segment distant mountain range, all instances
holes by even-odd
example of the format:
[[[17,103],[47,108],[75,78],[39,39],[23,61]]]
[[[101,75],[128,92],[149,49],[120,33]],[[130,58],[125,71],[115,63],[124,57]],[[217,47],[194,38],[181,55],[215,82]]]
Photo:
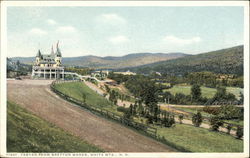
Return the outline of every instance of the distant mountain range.
[[[154,72],[158,72],[170,75],[174,75],[176,76],[185,74],[191,72],[208,71],[216,73],[227,74],[232,74],[243,75],[243,45],[234,47],[195,55],[189,55],[182,53],[140,53],[130,54],[123,56],[119,57],[109,56],[105,57],[91,56],[69,57],[64,57],[62,63],[66,66],[75,66],[88,67],[100,69],[104,68],[107,69],[117,69],[117,71],[126,71],[128,70],[139,73],[148,74]],[[22,63],[31,64],[35,61],[35,57],[17,57],[11,58],[14,62],[18,60]]]
[[[243,75],[243,45],[242,45],[234,47],[220,50],[189,56],[185,56],[181,58],[153,63],[135,67],[134,68],[130,68],[130,71],[135,71],[133,72],[148,74],[148,73],[157,72],[178,76],[179,75],[183,75],[190,72],[209,71],[211,72],[225,74],[232,74]]]
[[[100,68],[116,69],[121,68],[130,67],[134,67],[157,62],[162,61],[170,60],[187,56],[187,54],[181,53],[137,53],[133,54],[129,54],[124,56],[119,57],[111,56],[103,57],[93,56],[89,56],[69,57],[64,57],[62,61],[62,64],[66,66],[79,66],[83,67]],[[32,64],[35,60],[35,57],[13,57],[12,60],[15,61],[19,60],[22,63],[28,64]]]

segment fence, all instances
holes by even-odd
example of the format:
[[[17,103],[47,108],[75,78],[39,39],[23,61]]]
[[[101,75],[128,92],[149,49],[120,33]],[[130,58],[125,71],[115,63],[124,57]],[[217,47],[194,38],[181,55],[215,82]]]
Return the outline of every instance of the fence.
[[[152,127],[129,119],[125,118],[124,117],[112,112],[105,109],[102,109],[97,107],[91,106],[87,104],[69,96],[59,91],[54,87],[56,83],[74,82],[79,82],[78,80],[68,81],[62,81],[58,80],[60,81],[53,81],[51,85],[50,86],[51,90],[64,99],[66,99],[66,100],[82,107],[98,115],[100,115],[118,122],[122,124],[144,132],[150,136],[155,137],[156,139],[157,133],[157,128]]]

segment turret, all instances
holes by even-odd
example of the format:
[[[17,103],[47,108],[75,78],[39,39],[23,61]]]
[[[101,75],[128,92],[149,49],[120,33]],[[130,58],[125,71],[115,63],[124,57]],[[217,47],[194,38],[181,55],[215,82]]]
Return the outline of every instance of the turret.
[[[53,46],[52,44],[51,51],[51,56],[52,56],[56,55],[54,53]]]
[[[57,66],[60,66],[61,64],[61,56],[62,58],[61,52],[58,45],[59,45],[59,41],[58,40],[56,47],[55,60]]]
[[[39,49],[36,56],[36,65],[39,65],[42,55],[40,49]]]
[[[36,57],[41,57],[41,55],[40,48],[37,53]]]
[[[59,45],[59,41],[58,40],[56,47],[56,54],[54,54],[58,57],[62,57],[61,52],[58,45]]]

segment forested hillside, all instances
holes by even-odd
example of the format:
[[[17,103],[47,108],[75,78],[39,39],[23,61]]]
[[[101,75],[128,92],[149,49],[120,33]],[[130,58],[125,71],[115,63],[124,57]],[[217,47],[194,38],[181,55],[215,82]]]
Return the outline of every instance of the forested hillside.
[[[216,73],[225,74],[232,74],[243,75],[243,46],[241,45],[242,46],[231,47],[233,48],[224,49],[206,53],[190,56],[186,56],[181,58],[165,61],[155,63],[141,66],[130,69],[131,70],[137,72],[146,74],[148,73],[155,72],[159,72],[164,74],[179,75],[183,75],[187,73],[193,72],[208,71]]]

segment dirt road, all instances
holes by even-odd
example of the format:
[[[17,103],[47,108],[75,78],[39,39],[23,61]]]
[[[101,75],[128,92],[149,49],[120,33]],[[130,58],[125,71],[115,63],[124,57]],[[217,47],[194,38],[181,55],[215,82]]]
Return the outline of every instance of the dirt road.
[[[28,110],[74,135],[78,136],[84,140],[101,148],[107,151],[114,152],[173,152],[174,150],[167,146],[156,141],[152,139],[139,134],[134,131],[116,123],[108,121],[78,107],[60,98],[50,90],[49,85],[52,81],[40,80],[9,80],[7,83],[7,93],[8,99],[17,103]]]

